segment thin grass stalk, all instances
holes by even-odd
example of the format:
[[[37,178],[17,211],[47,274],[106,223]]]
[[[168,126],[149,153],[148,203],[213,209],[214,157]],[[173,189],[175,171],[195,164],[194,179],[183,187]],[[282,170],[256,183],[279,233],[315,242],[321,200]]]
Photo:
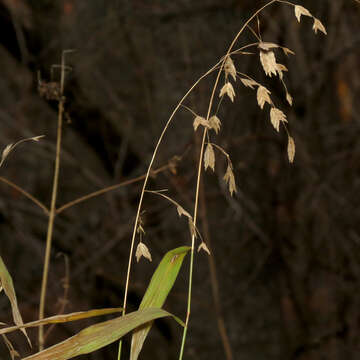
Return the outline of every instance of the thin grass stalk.
[[[143,198],[151,171],[152,167],[162,140],[174,117],[176,113],[183,103],[188,96],[199,83],[203,79],[211,73],[222,62],[220,61],[198,79],[191,87],[186,93],[176,106],[173,111],[171,115],[165,125],[158,140],[156,145],[150,162],[147,171],[141,192],[134,224],[129,255],[125,288],[123,306],[123,310],[122,315],[125,315],[126,311],[127,300],[131,268],[137,227],[143,202]],[[118,356],[118,360],[121,358],[122,339],[119,342]]]
[[[50,262],[51,249],[54,221],[56,214],[56,203],[58,188],[58,184],[60,165],[61,142],[62,138],[62,129],[64,106],[63,91],[64,93],[65,67],[65,53],[63,51],[61,61],[61,69],[60,92],[60,98],[58,104],[57,140],[54,172],[51,202],[47,231],[46,246],[42,280],[39,311],[39,320],[44,319],[44,315],[46,296],[47,285]],[[38,331],[39,347],[39,351],[44,350],[44,329],[43,325],[40,325]]]
[[[217,75],[212,91],[210,99],[207,113],[206,120],[208,120],[211,112],[212,107],[216,89],[219,82],[220,76],[224,66],[226,60],[239,37],[252,20],[261,12],[266,8],[279,0],[272,0],[266,4],[255,12],[245,23],[240,30],[236,35],[230,45],[222,61],[219,69]],[[192,245],[190,262],[189,269],[189,276],[188,299],[186,320],[184,329],[183,334],[179,356],[179,360],[182,360],[187,333],[191,309],[192,278],[193,276],[193,263],[194,259],[193,255],[194,251],[194,235],[192,235]],[[204,128],[199,159],[198,171],[198,175],[196,187],[195,202],[195,206],[193,220],[195,228],[196,226],[199,197],[200,183],[201,172],[203,161],[203,155],[207,132],[207,128]]]
[[[47,207],[40,201],[25,190],[11,181],[5,178],[0,176],[0,181],[5,183],[14,189],[22,194],[29,199],[40,208],[42,209],[47,216],[49,215],[49,211]]]

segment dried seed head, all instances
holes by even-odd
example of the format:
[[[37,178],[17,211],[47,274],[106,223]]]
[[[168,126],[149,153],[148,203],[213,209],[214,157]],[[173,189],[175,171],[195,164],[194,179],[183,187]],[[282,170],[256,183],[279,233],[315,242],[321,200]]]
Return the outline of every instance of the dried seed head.
[[[283,78],[283,71],[288,71],[288,69],[282,64],[277,63],[276,66],[276,70],[278,74],[280,79],[282,80]]]
[[[280,46],[274,43],[266,42],[264,42],[260,41],[258,45],[258,48],[264,51],[268,51],[273,48],[279,48]]]
[[[137,247],[135,257],[136,255],[137,262],[139,262],[139,261],[142,256],[149,260],[151,262],[152,260],[151,255],[148,248],[147,247],[143,242],[139,242],[138,246]]]
[[[215,166],[215,154],[213,148],[214,147],[210,144],[207,144],[206,149],[204,155],[204,163],[205,171],[209,166],[214,172]]]
[[[249,87],[252,89],[254,89],[254,86],[259,86],[259,84],[255,81],[251,79],[241,78],[240,79],[244,86]]]
[[[236,69],[232,60],[230,56],[226,59],[224,66],[224,69],[226,78],[228,78],[228,75],[232,76],[235,82],[236,80]]]
[[[224,180],[228,185],[231,196],[233,196],[234,191],[236,193],[237,191],[234,174],[233,175],[233,171],[230,165],[228,164],[226,172],[223,178]]]
[[[220,92],[219,97],[222,97],[226,93],[232,102],[234,101],[235,93],[232,84],[230,82],[226,82],[226,83],[222,88]]]
[[[280,110],[274,107],[272,107],[270,111],[270,116],[271,122],[275,129],[279,132],[279,126],[281,121],[283,122],[287,122],[286,115]]]
[[[196,131],[199,125],[209,128],[209,124],[207,120],[203,117],[199,116],[196,116],[193,122],[194,131]]]
[[[1,156],[0,163],[0,168],[11,151],[13,151],[16,146],[23,142],[30,141],[34,141],[38,142],[39,140],[45,136],[46,135],[40,135],[42,136],[37,136],[24,139],[21,140],[15,143],[8,144],[4,149]]]
[[[209,121],[209,125],[211,129],[213,129],[217,135],[219,131],[221,126],[221,122],[219,118],[215,115],[214,115],[210,117]]]
[[[39,81],[38,85],[38,89],[39,95],[47,100],[55,100],[59,101],[61,98],[61,93],[60,84],[57,82],[51,82]]]
[[[314,17],[314,23],[312,28],[314,31],[316,35],[318,30],[319,30],[325,34],[326,36],[327,34],[327,32],[324,26],[319,19],[318,19]]]
[[[295,10],[295,15],[299,23],[300,21],[301,15],[308,16],[308,17],[312,17],[311,13],[305,8],[304,7],[299,5],[295,5],[294,12]]]
[[[294,140],[290,135],[288,138],[288,145],[287,149],[289,162],[292,163],[293,163],[295,155],[295,144]]]
[[[270,104],[272,104],[271,98],[270,98],[269,94],[272,94],[271,93],[268,89],[263,86],[259,85],[257,92],[257,101],[260,108],[263,109],[265,102],[267,102]]]
[[[264,70],[265,74],[271,78],[272,74],[276,75],[277,73],[277,65],[275,55],[273,51],[266,51],[260,50],[260,61]]]
[[[204,241],[202,241],[197,250],[199,253],[201,249],[202,250],[209,254],[210,256],[210,251]]]
[[[296,53],[291,50],[285,47],[281,47],[281,48],[286,56],[290,55],[288,54],[294,55],[296,55],[294,54]]]

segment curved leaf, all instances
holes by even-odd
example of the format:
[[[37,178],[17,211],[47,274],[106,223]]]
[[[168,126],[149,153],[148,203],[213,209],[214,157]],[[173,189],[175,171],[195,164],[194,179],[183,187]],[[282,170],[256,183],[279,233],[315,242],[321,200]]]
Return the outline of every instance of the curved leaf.
[[[182,264],[184,257],[191,248],[192,247],[184,246],[172,250],[166,253],[153,275],[139,308],[139,309],[154,308],[161,308],[174,284]],[[147,335],[151,328],[152,322],[149,323],[142,326],[134,332],[132,338],[130,360],[135,360],[137,359]]]
[[[161,317],[172,316],[172,315],[164,310],[157,308],[149,308],[147,309],[139,310],[117,318],[96,324],[88,327],[81,331],[77,334],[66,340],[31,356],[26,357],[22,360],[66,360],[81,355],[90,353],[99,349],[119,339],[127,333],[143,324]]]

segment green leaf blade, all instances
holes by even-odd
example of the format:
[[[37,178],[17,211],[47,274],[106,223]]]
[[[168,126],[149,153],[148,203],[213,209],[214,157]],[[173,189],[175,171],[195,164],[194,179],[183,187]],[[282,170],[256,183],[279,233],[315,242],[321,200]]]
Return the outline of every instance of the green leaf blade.
[[[23,360],[65,360],[70,359],[76,356],[87,354],[97,350],[119,339],[129,332],[150,321],[160,318],[172,315],[164,310],[156,308],[149,308],[136,311],[120,317],[93,325],[86,328],[70,338],[64,341],[46,349],[40,352],[24,358]]]
[[[17,300],[12,278],[7,268],[0,255],[0,284],[9,300],[11,305],[14,322],[17,325],[23,325],[23,321],[18,307]],[[32,345],[25,329],[21,329],[27,340],[30,346]]]
[[[174,284],[179,272],[185,256],[192,247],[184,246],[172,250],[165,254],[165,255],[155,271],[141,303],[138,309],[155,308],[161,308]],[[153,322],[151,322],[142,326],[134,332],[132,338],[130,360],[137,360],[138,357],[144,342],[151,328]]]

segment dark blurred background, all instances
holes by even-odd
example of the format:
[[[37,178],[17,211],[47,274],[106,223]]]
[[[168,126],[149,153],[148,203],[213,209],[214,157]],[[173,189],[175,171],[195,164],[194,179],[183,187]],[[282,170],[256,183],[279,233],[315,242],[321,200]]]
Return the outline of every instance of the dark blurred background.
[[[225,159],[217,152],[215,175],[207,171],[203,179],[199,228],[212,251],[211,259],[203,251],[196,255],[192,312],[185,359],[231,359],[255,360],[284,359],[356,359],[360,351],[360,232],[359,225],[360,157],[359,76],[360,35],[359,28],[360,4],[353,0],[309,0],[300,2],[326,25],[328,36],[313,33],[311,19],[303,17],[299,25],[290,6],[274,4],[259,17],[263,40],[277,43],[296,51],[296,56],[285,57],[277,51],[278,60],[289,68],[284,78],[295,104],[289,107],[278,79],[265,77],[257,55],[233,57],[238,70],[250,75],[270,89],[274,103],[286,113],[297,150],[294,165],[287,162],[285,130],[276,133],[270,123],[267,105],[262,112],[256,102],[255,92],[236,82],[234,105],[226,98],[218,112],[223,124],[220,134],[211,138],[231,155],[239,192],[231,199],[222,178],[226,167]],[[11,154],[2,168],[0,175],[14,182],[46,204],[50,204],[57,121],[57,103],[40,97],[37,91],[37,71],[44,81],[59,81],[58,63],[65,48],[77,50],[67,55],[67,63],[73,70],[67,74],[65,89],[66,105],[58,206],[96,190],[141,175],[145,172],[158,137],[173,108],[194,81],[218,61],[243,23],[264,1],[242,0],[164,1],[76,0],[0,0],[0,140],[1,148],[22,138],[45,134],[40,143],[23,143]],[[142,181],[68,208],[56,217],[46,309],[47,316],[59,313],[65,300],[67,312],[122,305],[131,233]],[[37,319],[46,233],[47,218],[43,211],[13,188],[0,181],[0,252],[12,275],[24,321]],[[192,211],[200,131],[194,135],[191,113],[181,108],[161,147],[154,168],[167,164],[175,156],[181,157],[176,169],[167,169],[151,179],[150,189],[164,189],[188,211]],[[136,309],[157,264],[166,251],[190,242],[187,223],[165,199],[147,193],[144,205],[145,242],[153,255],[153,263],[144,260],[133,266],[128,309]],[[182,331],[173,320],[156,321],[141,358],[152,359],[177,359]],[[185,318],[188,258],[165,307],[181,317]],[[202,82],[185,103],[198,114],[205,116],[214,76]],[[66,338],[93,322],[89,320],[55,327],[46,340],[49,345]],[[83,358],[98,360],[116,358],[116,346],[112,345]],[[8,300],[3,293],[0,299],[1,321],[12,322]],[[23,356],[30,353],[22,336],[15,333],[9,337]],[[239,46],[257,41],[249,30],[239,40]],[[7,348],[0,344],[1,359],[9,358]],[[64,300],[64,281],[67,277],[71,286]],[[28,331],[36,346],[37,330]],[[125,354],[129,346],[129,336],[125,343]],[[69,277],[65,268],[69,261]]]

